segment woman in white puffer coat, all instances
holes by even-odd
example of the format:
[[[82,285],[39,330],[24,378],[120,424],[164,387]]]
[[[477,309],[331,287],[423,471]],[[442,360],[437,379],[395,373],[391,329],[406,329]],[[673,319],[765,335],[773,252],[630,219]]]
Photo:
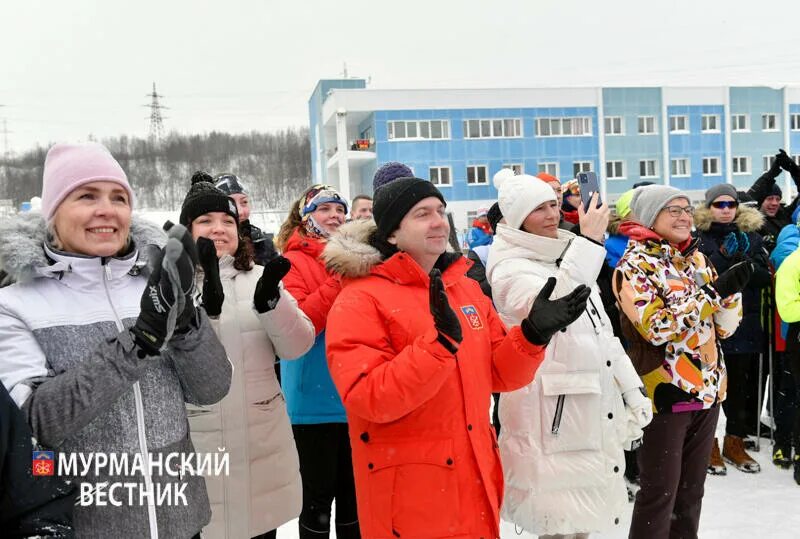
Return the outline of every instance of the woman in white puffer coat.
[[[487,272],[498,312],[509,327],[524,321],[539,291],[554,277],[557,283],[551,297],[558,298],[582,283],[593,289],[584,315],[552,338],[534,382],[524,388],[502,396],[499,409],[502,428],[499,444],[505,477],[505,497],[502,518],[541,537],[572,535],[583,537],[618,526],[628,500],[623,477],[625,464],[623,448],[638,440],[652,417],[651,403],[641,392],[641,382],[619,341],[613,336],[611,323],[604,312],[596,280],[605,258],[603,240],[608,218],[607,205],[579,211],[582,237],[558,228],[559,210],[552,188],[535,177],[501,172],[495,177],[500,207],[507,223],[499,225],[488,259]]]
[[[229,455],[229,474],[225,476],[207,476],[206,480],[212,512],[211,523],[202,531],[205,537],[239,539],[275,539],[277,527],[299,516],[302,503],[302,491],[298,457],[284,399],[275,372],[276,354],[285,359],[297,358],[307,352],[314,343],[314,327],[295,300],[282,286],[281,280],[290,267],[289,261],[279,255],[262,266],[254,265],[252,247],[239,236],[236,205],[225,193],[214,187],[210,176],[199,172],[182,206],[181,221],[191,232],[197,243],[202,272],[198,272],[198,288],[202,287],[203,305],[234,369],[229,393],[220,403],[207,407],[190,407],[188,411],[192,438],[199,452],[212,452],[223,446]]]

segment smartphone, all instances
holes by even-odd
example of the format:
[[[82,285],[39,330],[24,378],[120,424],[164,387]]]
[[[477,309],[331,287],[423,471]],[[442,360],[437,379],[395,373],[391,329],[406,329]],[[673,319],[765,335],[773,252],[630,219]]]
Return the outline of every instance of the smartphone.
[[[584,211],[588,211],[590,202],[593,194],[597,191],[598,195],[600,191],[596,174],[592,171],[582,172],[577,175],[581,198],[584,207]],[[602,203],[600,196],[598,196],[597,207],[599,207]]]

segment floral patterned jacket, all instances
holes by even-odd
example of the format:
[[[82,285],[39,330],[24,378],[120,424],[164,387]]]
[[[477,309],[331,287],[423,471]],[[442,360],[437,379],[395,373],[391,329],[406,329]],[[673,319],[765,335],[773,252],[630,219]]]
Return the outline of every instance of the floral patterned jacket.
[[[676,247],[641,225],[631,222],[622,224],[631,240],[614,273],[613,288],[620,306],[623,334],[628,343],[628,353],[643,381],[657,413],[691,411],[710,408],[726,399],[726,371],[718,338],[725,339],[734,333],[742,317],[740,293],[722,299],[708,284],[716,279],[717,273],[697,247],[697,241],[691,239]]]

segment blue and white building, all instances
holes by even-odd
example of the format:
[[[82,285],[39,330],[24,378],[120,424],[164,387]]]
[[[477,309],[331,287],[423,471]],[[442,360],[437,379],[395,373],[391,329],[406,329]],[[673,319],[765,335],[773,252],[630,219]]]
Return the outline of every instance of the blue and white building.
[[[491,177],[503,166],[532,175],[544,170],[566,182],[580,171],[593,170],[598,174],[605,196],[612,201],[637,182],[645,180],[674,185],[700,201],[706,188],[725,181],[745,190],[765,170],[780,147],[797,160],[800,153],[800,88],[736,87],[547,88],[419,90],[368,90],[364,79],[320,80],[309,101],[311,156],[314,181],[335,184],[348,197],[372,192],[372,177],[378,166],[387,161],[399,161],[411,166],[417,176],[430,179],[442,190],[459,228],[466,228],[474,211],[497,200]],[[784,173],[784,195],[790,195],[790,178]]]

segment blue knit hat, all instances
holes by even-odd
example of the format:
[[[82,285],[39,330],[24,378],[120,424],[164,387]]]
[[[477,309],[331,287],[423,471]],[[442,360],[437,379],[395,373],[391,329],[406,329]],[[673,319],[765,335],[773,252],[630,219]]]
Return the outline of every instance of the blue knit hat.
[[[382,186],[398,178],[405,177],[414,177],[413,171],[405,164],[398,162],[390,161],[378,168],[373,178],[373,190],[375,191]]]

